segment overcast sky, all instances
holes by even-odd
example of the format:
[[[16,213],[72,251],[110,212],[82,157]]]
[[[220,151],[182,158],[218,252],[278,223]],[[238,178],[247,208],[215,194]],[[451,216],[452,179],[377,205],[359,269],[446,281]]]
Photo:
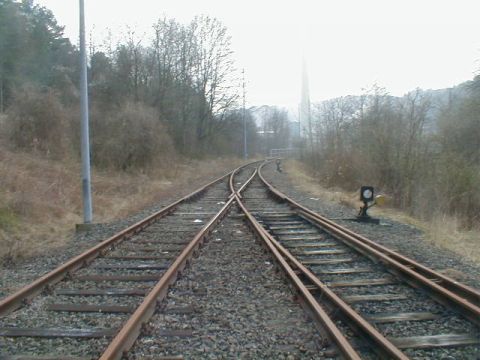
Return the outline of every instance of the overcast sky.
[[[299,103],[302,56],[305,56],[308,68],[311,99],[316,101],[349,94],[358,94],[375,83],[386,88],[392,95],[400,95],[417,87],[434,89],[448,87],[470,79],[480,70],[480,0],[394,0],[330,0],[294,1],[252,0],[232,1],[222,0],[137,0],[133,1],[85,0],[88,32],[93,31],[95,42],[100,43],[105,36],[107,27],[117,34],[124,32],[126,25],[137,28],[139,34],[152,33],[151,26],[162,14],[188,23],[195,15],[206,14],[216,17],[227,26],[231,35],[238,68],[245,68],[247,80],[247,101],[250,106],[262,104],[293,106]],[[65,31],[74,44],[78,42],[78,0],[38,0],[37,2],[52,10],[60,24],[66,26]]]

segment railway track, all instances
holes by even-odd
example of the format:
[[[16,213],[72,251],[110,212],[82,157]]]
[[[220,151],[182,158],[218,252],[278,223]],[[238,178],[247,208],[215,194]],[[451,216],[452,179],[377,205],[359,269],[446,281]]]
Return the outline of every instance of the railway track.
[[[343,357],[351,359],[370,358],[418,359],[477,358],[479,354],[479,292],[372,242],[303,207],[270,185],[254,163],[233,171],[101,243],[0,302],[0,359],[111,359],[162,356],[167,359],[206,357],[216,341],[229,356],[256,356],[274,358],[288,352],[299,358]],[[252,333],[238,329],[223,330],[222,325],[231,326],[223,319],[245,307],[232,321],[242,322],[245,316],[252,319],[239,327],[258,326],[273,334],[279,344],[267,349],[257,349],[272,340],[257,334],[256,342],[238,343],[231,339],[226,343],[222,338],[234,334],[248,338]],[[286,296],[276,276],[264,269],[274,258],[318,329],[301,320],[294,304],[284,300],[276,303],[277,296]],[[235,204],[267,254],[255,253],[258,246],[237,215],[228,215]],[[193,266],[178,283],[178,277],[194,256],[199,254],[198,270]],[[274,317],[286,319],[271,328],[272,318],[264,317],[260,303],[271,304],[265,311]],[[208,291],[196,291],[212,282],[219,288],[210,295]],[[288,340],[284,332],[300,334],[300,339]],[[211,315],[198,318],[196,307]],[[213,310],[211,304],[216,302],[226,305]],[[189,351],[200,344],[203,353]],[[200,249],[205,241],[213,238],[208,247]],[[269,288],[279,292],[272,298]],[[238,296],[242,292],[249,294],[245,299]]]
[[[293,358],[322,359],[322,346],[313,323],[307,319],[303,310],[295,301],[282,273],[277,271],[269,253],[262,251],[261,245],[246,225],[242,217],[233,209],[216,228],[182,277],[170,290],[165,301],[152,319],[147,330],[138,338],[136,343],[129,352],[128,359],[161,358],[197,359],[214,358],[285,359],[287,355]],[[165,337],[165,331],[178,331],[177,336]]]
[[[242,196],[240,205],[258,234],[274,254],[297,288],[308,308],[325,328],[331,341],[337,345],[336,353],[348,358],[367,358],[374,357],[404,359],[411,358],[478,358],[480,353],[479,306],[480,293],[447,277],[354,233],[303,207],[270,185],[261,174],[248,187]]]
[[[171,285],[201,245],[205,237],[230,209],[233,203],[229,185],[237,174],[236,182],[240,182],[244,172],[248,172],[249,164],[212,182],[88,250],[13,294],[0,301],[0,359],[43,358],[94,358],[102,354],[102,358],[120,358],[125,350],[131,346],[140,332],[143,325],[154,312],[157,304],[165,295]]]

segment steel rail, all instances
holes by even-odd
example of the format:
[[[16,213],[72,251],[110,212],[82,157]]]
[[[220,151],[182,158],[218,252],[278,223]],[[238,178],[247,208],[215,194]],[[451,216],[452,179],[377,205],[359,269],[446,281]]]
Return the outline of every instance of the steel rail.
[[[226,214],[234,202],[236,197],[231,197],[222,208],[200,231],[185,248],[154,287],[120,330],[99,359],[106,360],[121,359],[124,353],[129,350],[136,340],[140,333],[143,325],[153,316],[157,303],[163,300],[166,296],[168,292],[169,286],[175,282],[179,274],[184,268],[196,249],[200,246],[206,236],[212,229]]]
[[[256,174],[258,170],[258,166],[257,168],[255,168],[254,172],[240,188],[239,190],[236,190],[235,187],[234,183],[233,183],[235,175],[242,169],[248,166],[253,165],[258,163],[262,163],[265,161],[263,160],[258,160],[260,161],[255,161],[251,163],[242,166],[234,170],[233,171],[230,176],[229,182],[229,186],[231,193],[229,197],[233,197],[236,193],[238,196],[242,190],[252,181]]]
[[[410,267],[420,273],[442,284],[442,286],[463,297],[469,299],[469,301],[475,304],[480,304],[480,291],[459,282],[447,276],[425,266],[411,259],[373,241],[352,231],[317,213],[300,204],[287,196],[274,187],[265,179],[261,173],[261,166],[259,172],[259,177],[274,195],[280,199],[288,202],[295,207],[316,218],[335,227],[380,251],[397,260],[405,265]]]
[[[99,360],[108,360],[121,359],[124,354],[131,348],[140,334],[143,325],[147,323],[154,314],[157,303],[161,302],[166,296],[168,292],[169,286],[175,282],[179,274],[185,267],[188,261],[199,247],[207,235],[215,226],[227,213],[236,200],[235,193],[236,193],[233,182],[234,178],[238,171],[247,166],[257,163],[257,161],[237,168],[230,173],[229,184],[231,192],[228,200],[225,204],[219,211],[193,238],[163,275],[122,327],[101,356]],[[253,179],[252,175],[247,181],[247,183]]]
[[[378,259],[391,268],[402,275],[405,280],[415,286],[420,286],[427,289],[461,310],[470,320],[476,324],[480,324],[480,308],[476,305],[479,301],[480,297],[480,293],[473,289],[422,265],[407,257],[397,253],[333,222],[305,207],[278,190],[271,185],[263,176],[261,172],[264,163],[259,168],[258,175],[269,191],[281,200],[286,202],[292,207],[297,209],[299,213],[312,222],[323,228],[338,238],[346,241],[364,254]],[[436,284],[435,278],[442,279],[442,285]]]
[[[58,267],[10,295],[0,301],[0,317],[4,316],[19,308],[39,293],[46,287],[54,284],[62,280],[66,275],[75,271],[88,264],[100,255],[106,253],[111,246],[124,240],[139,232],[160,218],[170,214],[180,204],[196,197],[212,186],[234,173],[238,168],[214,180],[191,193],[174,202],[155,213],[132,225],[84,252],[74,257]]]
[[[236,195],[239,199],[242,199],[241,192],[245,191],[244,190],[256,176],[258,171],[258,167],[257,167],[252,174],[241,187],[237,190],[234,188],[233,183],[230,188],[232,193],[232,194]]]
[[[239,169],[234,169],[229,179],[229,186],[231,193],[229,197],[232,198],[236,191],[235,188],[233,181],[234,178]]]
[[[121,359],[123,354],[131,348],[141,332],[142,326],[154,315],[156,304],[164,299],[168,292],[169,286],[175,282],[178,275],[186,265],[188,260],[193,254],[195,250],[199,247],[206,236],[212,229],[225,215],[236,200],[235,196],[236,192],[234,185],[234,177],[242,168],[257,163],[253,162],[242,166],[236,169],[230,173],[229,184],[231,192],[229,199],[219,212],[204,226],[184,249],[142,302],[111,342],[100,358],[102,360]],[[247,183],[251,181],[256,173],[256,168],[254,174],[245,182]]]
[[[373,345],[372,349],[384,357],[391,359],[395,359],[408,360],[407,356],[379,332],[369,323],[340,298],[323,283],[307,268],[299,261],[270,234],[263,227],[248,210],[239,197],[240,193],[247,187],[256,174],[257,170],[253,176],[236,192],[237,202],[244,214],[255,231],[262,239],[273,254],[304,300],[317,320],[321,323],[328,333],[331,341],[336,344],[345,358],[355,358],[358,354],[348,342],[348,341],[332,321],[328,314],[315,299],[309,290],[308,290],[290,265],[292,265],[315,286],[322,296],[330,301],[333,308],[339,311],[354,324],[355,328],[367,342]]]
[[[347,359],[361,359],[360,356],[341,332],[329,316],[326,310],[317,302],[313,296],[274,245],[271,237],[256,220],[251,214],[236,193],[235,197],[238,205],[248,220],[252,228],[263,241],[285,273],[297,290],[308,306],[316,321],[318,321],[326,331],[331,342],[337,346],[341,354]]]

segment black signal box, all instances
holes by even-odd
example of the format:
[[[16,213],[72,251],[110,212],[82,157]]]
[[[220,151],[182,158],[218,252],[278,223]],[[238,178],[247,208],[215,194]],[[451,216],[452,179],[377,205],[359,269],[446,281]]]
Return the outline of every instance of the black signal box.
[[[374,188],[371,186],[362,186],[360,192],[360,200],[365,203],[372,202],[374,199]]]

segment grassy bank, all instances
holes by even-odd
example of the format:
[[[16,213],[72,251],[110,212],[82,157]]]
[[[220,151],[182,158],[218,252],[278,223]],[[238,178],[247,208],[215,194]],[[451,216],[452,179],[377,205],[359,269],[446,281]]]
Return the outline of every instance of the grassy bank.
[[[438,214],[429,221],[425,221],[412,217],[405,213],[387,206],[381,208],[376,206],[369,211],[374,216],[379,216],[400,222],[410,224],[424,231],[426,240],[438,247],[448,249],[474,261],[480,261],[480,250],[479,246],[480,231],[476,230],[465,231],[461,229],[460,223],[457,219],[442,214]],[[287,165],[289,170],[288,175],[300,188],[318,198],[347,206],[356,209],[360,207],[361,203],[358,199],[358,192],[350,193],[338,188],[329,189],[322,187],[316,179],[310,175],[305,167],[298,161],[290,160]]]
[[[78,160],[66,159],[59,161],[52,160],[38,154],[15,152],[0,144],[0,260],[11,261],[44,253],[53,248],[62,246],[73,231],[75,224],[82,222],[80,167]],[[166,168],[155,168],[143,173],[129,173],[110,170],[99,171],[93,168],[92,181],[95,222],[108,222],[136,212],[170,195],[175,195],[189,186],[199,185],[232,169],[240,160],[231,158],[199,161],[181,160]]]

